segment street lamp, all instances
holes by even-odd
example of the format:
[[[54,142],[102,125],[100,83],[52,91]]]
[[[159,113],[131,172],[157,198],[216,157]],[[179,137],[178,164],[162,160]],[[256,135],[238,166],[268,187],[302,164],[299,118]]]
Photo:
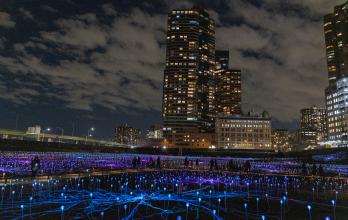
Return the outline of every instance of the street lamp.
[[[51,130],[51,128],[47,127],[49,128],[47,128],[43,131],[42,142],[44,142],[45,134],[45,132],[50,132]]]
[[[64,129],[61,127],[55,127],[55,129],[59,129],[61,132],[61,133],[59,137],[58,141],[60,144],[62,137],[63,139],[64,133]],[[52,128],[48,127],[43,131],[49,132],[52,131]],[[43,134],[45,134],[44,132]]]
[[[90,128],[89,128],[87,132],[87,136],[85,138],[85,144],[87,144],[88,137],[92,137],[93,136],[92,133],[93,131],[94,133],[95,129],[96,128],[92,127]]]

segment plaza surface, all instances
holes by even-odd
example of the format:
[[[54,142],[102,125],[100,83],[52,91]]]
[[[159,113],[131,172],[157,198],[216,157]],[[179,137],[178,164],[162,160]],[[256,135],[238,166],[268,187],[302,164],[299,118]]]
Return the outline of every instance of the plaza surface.
[[[293,175],[302,173],[302,165],[303,161],[293,158],[241,158],[219,157],[199,157],[144,155],[138,154],[126,154],[75,152],[0,152],[0,171],[6,175],[11,177],[26,176],[31,174],[31,169],[30,165],[33,158],[37,155],[41,162],[41,167],[40,172],[45,175],[51,175],[71,173],[79,173],[95,171],[101,171],[120,170],[128,168],[132,168],[132,160],[136,157],[140,157],[140,167],[147,167],[151,161],[156,161],[160,156],[162,168],[171,168],[180,169],[188,167],[203,170],[208,170],[210,165],[210,160],[216,160],[220,170],[224,170],[231,159],[238,166],[242,166],[246,161],[250,161],[251,165],[251,171],[256,172]],[[321,164],[324,170],[327,174],[348,176],[348,164],[336,164],[334,159],[340,155],[328,155],[326,156],[316,157],[316,161],[314,161],[317,165]],[[184,166],[184,161],[186,157],[189,162],[189,166]],[[312,167],[310,164],[306,164],[309,174]],[[194,165],[198,160],[199,166]],[[326,158],[330,158],[329,162]]]

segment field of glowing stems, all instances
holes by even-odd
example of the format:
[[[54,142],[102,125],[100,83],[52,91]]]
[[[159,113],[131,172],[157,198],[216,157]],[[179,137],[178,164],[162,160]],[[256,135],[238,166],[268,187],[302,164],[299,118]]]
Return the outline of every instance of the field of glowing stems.
[[[8,172],[2,176],[0,209],[1,219],[213,219],[307,219],[347,219],[348,209],[348,182],[346,177],[325,177],[294,174],[290,175],[268,172],[243,172],[229,171],[225,169],[210,170],[204,168],[210,161],[206,158],[188,158],[194,161],[199,159],[199,167],[195,167],[194,163],[181,168],[183,157],[161,157],[162,161],[161,169],[155,168],[138,167],[131,172],[126,171],[113,174],[94,175],[88,172],[84,175],[71,177],[65,175],[60,169],[51,172],[63,175],[43,175],[48,172],[43,170],[42,178],[32,178],[25,175],[19,175],[13,176]],[[133,155],[108,156],[113,157],[121,157],[115,163],[120,164],[120,168],[131,168]],[[252,169],[256,171],[257,163],[266,163],[259,161],[252,161]],[[146,163],[150,156],[142,156],[142,163]],[[9,168],[10,164],[1,160],[2,166]],[[45,170],[45,158],[41,157],[41,161]],[[82,155],[73,153],[75,159]],[[93,167],[85,167],[81,165],[81,169],[90,169]],[[221,158],[218,164],[222,167],[223,163]],[[25,152],[17,154],[23,156]],[[67,172],[71,169],[67,166]]]

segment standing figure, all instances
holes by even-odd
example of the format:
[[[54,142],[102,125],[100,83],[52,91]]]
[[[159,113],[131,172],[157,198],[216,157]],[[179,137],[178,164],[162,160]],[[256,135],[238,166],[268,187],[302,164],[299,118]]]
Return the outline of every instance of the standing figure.
[[[33,177],[35,177],[36,176],[38,171],[39,171],[40,167],[40,158],[39,160],[38,156],[34,156],[36,157],[32,160],[31,164],[32,176]]]
[[[157,168],[160,169],[161,167],[161,160],[159,156],[158,155],[157,162]]]
[[[312,169],[312,175],[317,175],[317,168],[316,164],[313,164]]]
[[[186,157],[185,156],[184,165],[186,168],[189,164],[188,158]]]
[[[181,181],[178,186],[178,193],[179,197],[181,197],[183,192],[183,185]]]
[[[137,158],[137,168],[140,168],[141,164],[141,159],[139,155]]]
[[[218,164],[216,158],[214,161],[214,169],[217,170],[219,169]]]
[[[324,176],[324,170],[322,164],[319,165],[319,170],[318,171],[320,176]]]
[[[304,161],[302,164],[302,173],[303,175],[307,175],[307,169],[306,164]]]
[[[132,161],[132,166],[134,170],[136,167],[136,157],[134,157]]]
[[[251,165],[250,161],[246,161],[244,165],[245,172],[250,172],[251,170]]]
[[[214,166],[214,160],[211,159],[210,162],[210,171],[212,171]]]

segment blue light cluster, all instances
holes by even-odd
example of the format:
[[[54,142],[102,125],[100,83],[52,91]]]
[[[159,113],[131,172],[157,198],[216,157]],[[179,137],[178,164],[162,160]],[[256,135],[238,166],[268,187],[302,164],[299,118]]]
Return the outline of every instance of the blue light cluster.
[[[225,219],[229,216],[235,216],[240,218],[265,219],[284,218],[295,214],[289,211],[289,206],[302,207],[302,212],[310,218],[320,215],[316,210],[328,210],[322,218],[329,216],[336,217],[338,212],[343,213],[347,208],[347,199],[343,195],[347,193],[348,185],[347,181],[326,180],[296,177],[285,177],[262,175],[247,174],[240,175],[218,172],[180,171],[142,171],[137,173],[126,173],[118,175],[94,176],[83,178],[65,178],[51,179],[44,181],[11,180],[2,186],[0,206],[2,217],[6,219],[38,218],[43,217],[51,219],[58,218],[77,218],[148,219],[170,218],[181,219]]]

